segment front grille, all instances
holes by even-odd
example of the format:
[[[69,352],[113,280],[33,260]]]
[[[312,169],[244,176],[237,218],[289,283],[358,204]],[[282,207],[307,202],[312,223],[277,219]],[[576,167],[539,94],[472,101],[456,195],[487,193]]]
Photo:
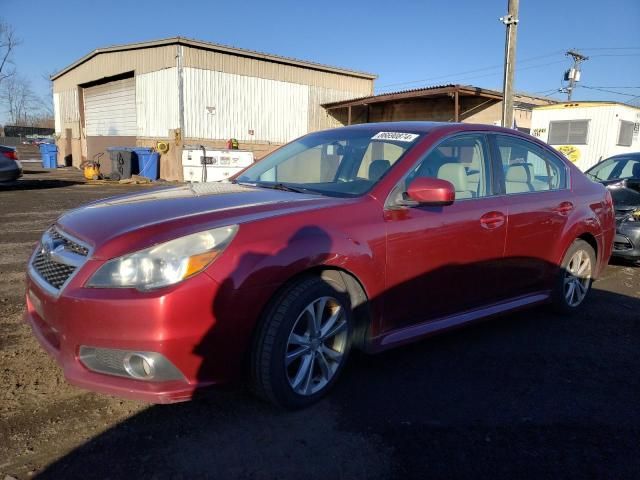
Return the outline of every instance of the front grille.
[[[75,242],[67,237],[62,235],[55,227],[51,227],[48,231],[49,234],[54,241],[61,243],[65,245],[65,249],[75,253],[82,256],[87,256],[89,251],[88,248]]]
[[[89,254],[89,249],[66,236],[54,227],[47,230],[43,236],[38,250],[35,254],[32,261],[31,266],[41,279],[56,290],[60,289]],[[51,253],[54,251],[70,254],[75,260],[73,265],[57,261],[56,257]]]
[[[70,266],[58,263],[52,260],[40,250],[33,259],[32,265],[38,274],[48,283],[56,289],[60,289],[61,287],[71,275],[75,271],[75,267]]]

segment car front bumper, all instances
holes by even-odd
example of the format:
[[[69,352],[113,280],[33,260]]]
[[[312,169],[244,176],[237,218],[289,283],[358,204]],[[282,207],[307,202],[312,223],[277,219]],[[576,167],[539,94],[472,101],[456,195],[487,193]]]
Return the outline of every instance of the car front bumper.
[[[153,403],[169,403],[189,400],[206,386],[229,381],[236,373],[242,357],[242,343],[225,338],[226,327],[220,325],[213,313],[213,306],[219,290],[218,284],[207,275],[201,273],[173,288],[155,292],[140,292],[129,289],[108,289],[72,288],[71,284],[57,297],[48,292],[28,275],[27,281],[25,321],[30,325],[38,341],[62,368],[66,378],[70,383],[90,390]],[[179,373],[166,381],[144,380],[90,370],[80,355],[82,346],[113,351],[154,352],[166,359]]]
[[[632,260],[640,260],[640,222],[622,222],[617,225],[612,255],[616,257]]]

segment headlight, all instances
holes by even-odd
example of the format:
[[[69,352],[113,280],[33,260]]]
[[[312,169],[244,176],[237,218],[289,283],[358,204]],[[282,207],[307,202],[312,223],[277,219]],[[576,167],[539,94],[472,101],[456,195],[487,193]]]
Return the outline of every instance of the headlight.
[[[111,260],[102,266],[90,279],[86,286],[103,288],[126,287],[147,290],[175,284],[201,271],[207,266],[220,254],[233,238],[238,229],[238,225],[234,225],[192,234],[127,255]]]

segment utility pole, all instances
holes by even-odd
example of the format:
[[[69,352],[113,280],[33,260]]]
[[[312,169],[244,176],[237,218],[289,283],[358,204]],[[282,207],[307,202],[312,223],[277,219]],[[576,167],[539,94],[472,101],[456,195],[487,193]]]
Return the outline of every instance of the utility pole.
[[[590,58],[581,54],[575,50],[570,50],[566,52],[566,56],[570,56],[573,58],[574,64],[572,68],[565,73],[565,80],[569,80],[569,85],[566,89],[568,96],[567,101],[571,101],[573,91],[575,87],[576,82],[580,81],[581,72],[580,71],[580,64],[584,61],[588,60]]]
[[[513,88],[516,53],[517,27],[518,22],[519,0],[508,0],[508,12],[506,16],[499,18],[506,25],[505,56],[503,86],[502,126],[508,128],[512,128],[513,124],[513,96],[514,92]]]

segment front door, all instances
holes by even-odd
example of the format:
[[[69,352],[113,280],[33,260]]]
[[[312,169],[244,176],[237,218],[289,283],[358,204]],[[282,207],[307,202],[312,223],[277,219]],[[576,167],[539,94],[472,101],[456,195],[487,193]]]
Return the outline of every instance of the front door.
[[[385,212],[387,231],[387,250],[386,293],[384,297],[384,331],[405,327],[467,311],[496,301],[501,287],[500,265],[503,257],[507,227],[504,198],[494,194],[492,169],[487,139],[484,134],[460,134],[444,140],[432,149],[399,187],[404,191],[413,178],[420,176],[432,176],[450,181],[456,189],[456,199],[452,205],[440,207],[426,206],[394,208],[392,198]]]

